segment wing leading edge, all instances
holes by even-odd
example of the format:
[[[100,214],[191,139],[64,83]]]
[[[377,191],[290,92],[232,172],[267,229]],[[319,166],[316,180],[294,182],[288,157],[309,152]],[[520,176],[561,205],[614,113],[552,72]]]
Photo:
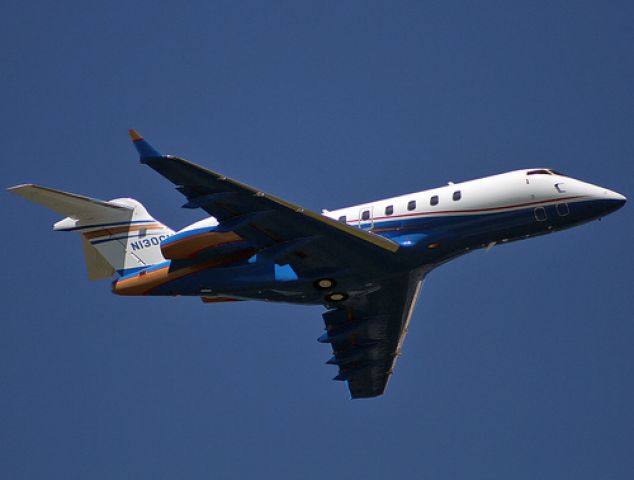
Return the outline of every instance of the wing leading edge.
[[[277,216],[284,215],[290,216],[294,222],[298,222],[302,226],[315,225],[326,226],[333,230],[358,239],[392,253],[398,251],[398,244],[386,238],[356,228],[296,205],[213,171],[207,169],[181,158],[173,156],[161,155],[135,131],[131,129],[130,134],[141,157],[141,162],[149,166],[175,184],[178,190],[186,196],[189,201],[183,206],[187,208],[202,208],[221,222],[236,217],[235,210],[258,212],[268,215],[274,212]]]

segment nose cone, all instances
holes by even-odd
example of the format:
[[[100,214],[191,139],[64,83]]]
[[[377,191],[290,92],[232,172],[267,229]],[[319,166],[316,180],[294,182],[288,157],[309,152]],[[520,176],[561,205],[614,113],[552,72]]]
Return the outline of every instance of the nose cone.
[[[604,187],[570,178],[565,182],[555,183],[555,189],[561,192],[561,188],[565,191],[567,195],[572,195],[579,199],[576,208],[575,206],[576,213],[567,218],[571,221],[576,220],[580,222],[584,222],[604,217],[623,207],[627,199],[624,195],[608,189]]]
[[[604,198],[608,203],[610,207],[610,213],[619,209],[625,204],[627,200],[625,196],[616,192],[606,189],[604,192]]]
[[[581,182],[571,185],[572,192],[574,186],[574,192],[583,197],[585,201],[585,210],[584,215],[586,219],[595,218],[600,218],[612,213],[621,208],[626,203],[626,197],[621,194],[598,185]]]
[[[626,202],[626,197],[614,191],[602,188],[598,188],[593,195],[595,205],[600,212],[600,216],[604,216],[612,213],[621,208]]]

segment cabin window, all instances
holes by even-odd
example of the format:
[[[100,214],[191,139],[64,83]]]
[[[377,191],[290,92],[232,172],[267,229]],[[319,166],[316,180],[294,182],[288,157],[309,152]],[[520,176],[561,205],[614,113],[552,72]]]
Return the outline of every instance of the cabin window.
[[[343,223],[347,223],[347,218],[344,214],[344,216],[340,216],[338,220],[338,221]]]
[[[460,190],[453,192],[453,200],[456,201],[460,200],[461,198],[461,192]]]
[[[537,170],[531,170],[526,173],[528,175],[533,175],[540,174],[551,175],[551,172],[545,169],[539,169]]]
[[[390,205],[385,208],[385,215],[387,216],[392,215],[394,211],[394,207],[391,205]]]
[[[409,201],[407,205],[407,209],[410,211],[414,210],[416,207],[416,201],[414,200],[410,201]]]
[[[439,197],[436,195],[435,195],[430,198],[430,205],[434,206],[438,204],[439,202]]]
[[[369,220],[370,216],[370,211],[368,210],[366,210],[362,212],[362,214],[361,219],[365,221],[365,220]]]

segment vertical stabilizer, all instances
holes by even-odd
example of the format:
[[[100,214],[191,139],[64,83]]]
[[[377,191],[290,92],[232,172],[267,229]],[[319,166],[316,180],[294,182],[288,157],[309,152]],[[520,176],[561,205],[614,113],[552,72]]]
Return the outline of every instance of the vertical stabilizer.
[[[174,233],[173,231],[152,217],[141,203],[133,199],[123,198],[112,200],[108,202],[40,186],[28,184],[9,188],[10,191],[67,217],[54,224],[54,231],[74,231],[81,235],[88,274],[90,279],[108,278],[115,272],[123,274],[161,263],[165,261],[160,249],[160,242]]]

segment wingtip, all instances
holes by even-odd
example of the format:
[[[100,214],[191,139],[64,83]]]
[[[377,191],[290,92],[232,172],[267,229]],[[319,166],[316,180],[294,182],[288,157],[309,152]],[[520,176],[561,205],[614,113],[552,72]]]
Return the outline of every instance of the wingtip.
[[[35,186],[36,185],[32,184],[28,183],[30,184],[20,184],[16,185],[6,188],[7,191],[16,193],[17,192],[26,188],[30,188]]]
[[[133,142],[143,140],[143,138],[137,131],[133,129],[129,129],[128,132],[129,135]]]
[[[161,157],[162,155],[143,138],[137,131],[133,129],[129,129],[128,133],[133,143],[139,154],[142,161],[145,159],[152,158]]]

